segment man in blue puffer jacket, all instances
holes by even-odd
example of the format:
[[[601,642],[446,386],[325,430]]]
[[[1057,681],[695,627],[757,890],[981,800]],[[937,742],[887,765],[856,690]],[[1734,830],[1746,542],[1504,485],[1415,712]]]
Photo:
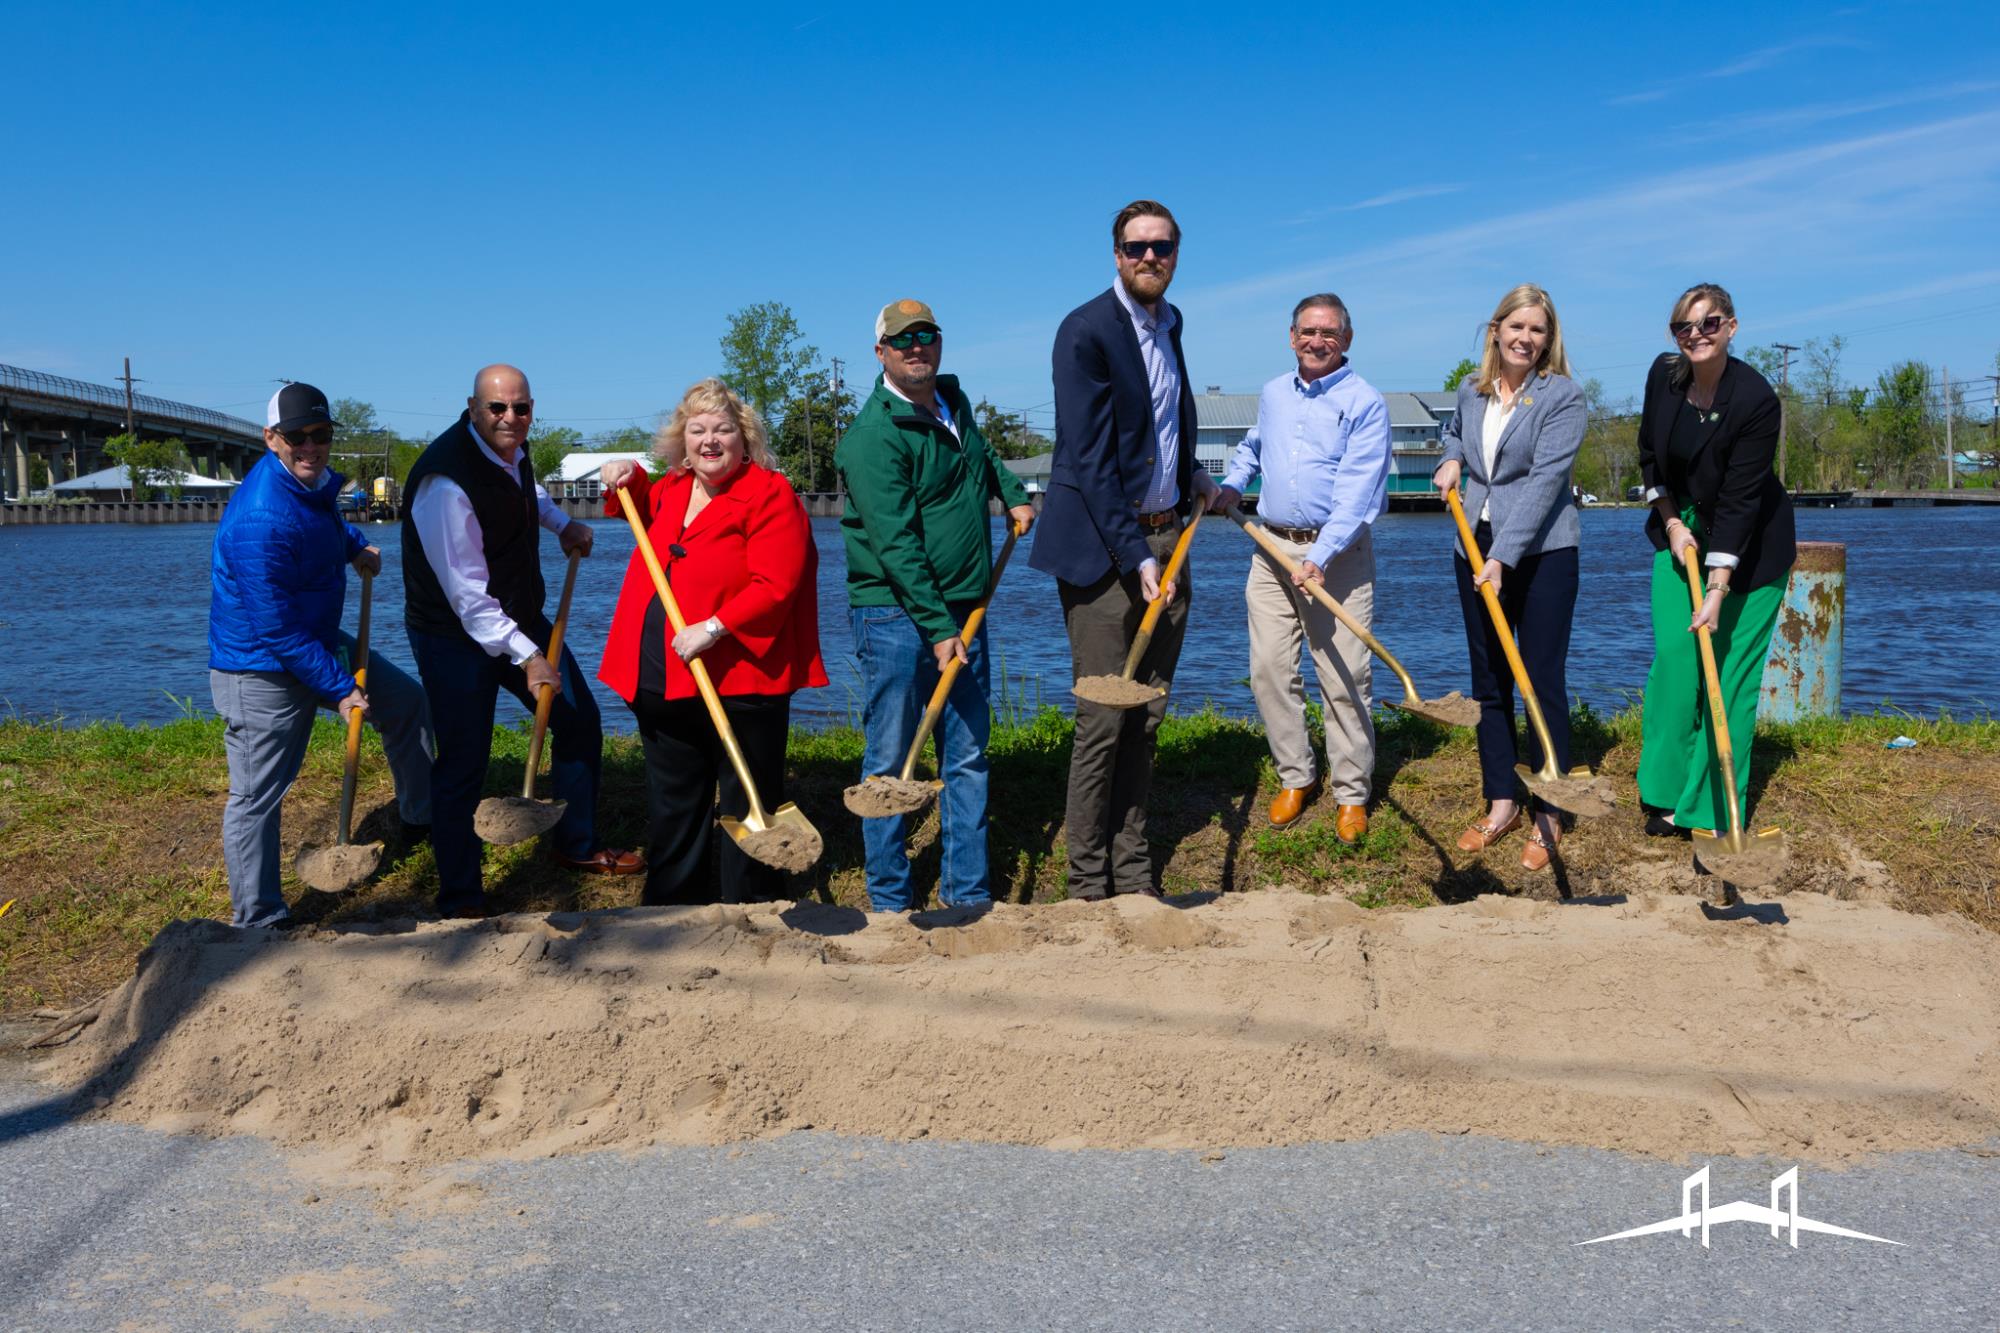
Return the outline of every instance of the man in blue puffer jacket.
[[[371,643],[366,696],[349,668],[356,641],[340,629],[348,564],[370,575],[380,573],[381,553],[337,513],[342,477],[328,469],[333,423],[326,396],[310,384],[285,384],[270,401],[264,438],[269,452],[251,468],[221,519],[213,549],[209,643],[213,705],[225,721],[230,787],[223,819],[223,841],[235,926],[284,928],[293,922],[280,889],[280,806],[300,769],[318,707],[336,708],[344,722],[357,707],[381,731],[405,829],[414,841],[427,834],[430,820],[431,726],[426,697],[414,679],[388,662]]]

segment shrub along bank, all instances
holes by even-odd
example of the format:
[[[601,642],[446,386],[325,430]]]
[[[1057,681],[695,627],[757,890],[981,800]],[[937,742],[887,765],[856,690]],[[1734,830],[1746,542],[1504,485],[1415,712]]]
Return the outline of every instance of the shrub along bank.
[[[1624,803],[1616,813],[1570,830],[1555,874],[1522,871],[1518,834],[1477,856],[1456,851],[1456,835],[1482,811],[1472,737],[1393,713],[1381,714],[1376,807],[1366,841],[1350,849],[1334,838],[1332,802],[1323,800],[1292,828],[1272,830],[1264,813],[1277,788],[1260,727],[1209,713],[1172,717],[1162,726],[1151,813],[1153,847],[1168,894],[1235,892],[1280,885],[1345,896],[1369,908],[1417,908],[1492,893],[1575,899],[1664,890],[1714,890],[1691,870],[1686,842],[1645,838],[1632,783],[1640,746],[1636,714],[1605,718],[1580,708],[1572,720],[1577,759],[1614,778]],[[151,727],[0,722],[0,902],[18,900],[0,922],[0,1014],[75,1002],[118,982],[156,930],[175,918],[228,916],[219,822],[227,786],[220,720],[208,716]],[[2000,930],[2000,724],[1885,716],[1759,729],[1751,789],[1758,825],[1784,826],[1794,853],[1779,894],[1803,888],[1885,900],[1915,912],[1953,911]],[[1020,903],[1066,895],[1062,818],[1072,729],[1066,714],[1050,709],[995,723],[991,842],[995,896]],[[379,747],[368,732],[355,837],[388,843],[379,876],[339,898],[287,886],[297,914],[316,923],[423,914],[435,885],[431,849],[404,845]],[[851,728],[792,736],[789,794],[824,833],[827,853],[795,893],[865,907],[859,826],[840,801],[859,771],[862,738]],[[488,851],[487,886],[503,909],[529,911],[623,906],[637,901],[639,881],[576,875],[553,866],[535,842]],[[285,811],[286,860],[301,844],[331,842],[340,780],[341,734],[330,718],[321,722]],[[606,843],[637,846],[643,833],[643,766],[635,737],[608,737],[600,825]],[[522,730],[498,728],[488,791],[518,793],[527,744]],[[934,807],[912,838],[918,883],[934,885],[938,861]],[[1915,749],[1884,749],[1899,734],[1918,740]]]

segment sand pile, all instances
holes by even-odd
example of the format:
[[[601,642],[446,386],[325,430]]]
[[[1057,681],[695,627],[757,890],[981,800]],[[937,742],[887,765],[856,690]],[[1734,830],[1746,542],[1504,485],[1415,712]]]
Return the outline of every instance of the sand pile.
[[[844,805],[852,813],[863,818],[891,816],[912,813],[925,808],[942,789],[939,782],[903,778],[891,775],[869,776],[860,783],[847,787],[843,794]]]
[[[1271,891],[1184,908],[1128,897],[907,921],[816,905],[641,909],[284,936],[195,921],[165,930],[94,1026],[46,1067],[113,1115],[169,1128],[265,1134],[332,1167],[398,1174],[448,1160],[671,1142],[712,1143],[801,1129],[1101,1147],[1264,1145],[1425,1129],[1663,1153],[1760,1152],[1813,1159],[1990,1140],[2000,1128],[2000,938],[1965,923],[1803,894],[1781,900],[1789,924],[1711,919],[1697,899],[1659,896],[1599,907],[1496,899],[1422,912],[1371,914],[1341,900]]]
[[[566,811],[566,800],[542,801],[516,795],[484,798],[475,809],[474,830],[482,840],[493,845],[510,846],[538,836],[554,828]]]

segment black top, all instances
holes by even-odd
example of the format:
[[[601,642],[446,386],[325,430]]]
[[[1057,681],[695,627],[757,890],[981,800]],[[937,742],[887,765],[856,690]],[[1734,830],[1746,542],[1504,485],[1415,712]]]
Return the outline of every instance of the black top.
[[[1792,502],[1772,469],[1782,424],[1782,404],[1766,380],[1740,359],[1729,358],[1710,408],[1701,411],[1688,403],[1686,390],[1669,383],[1673,354],[1663,354],[1648,375],[1638,441],[1642,484],[1668,492],[1678,508],[1692,506],[1700,523],[1703,558],[1713,552],[1737,556],[1738,565],[1730,586],[1745,592],[1786,578],[1797,554]],[[1656,509],[1647,516],[1646,533],[1656,549],[1667,549],[1663,524]]]
[[[458,635],[469,640],[424,549],[411,510],[421,481],[434,474],[453,480],[469,498],[479,527],[489,574],[486,590],[525,633],[545,644],[550,628],[543,614],[546,591],[539,560],[539,516],[535,482],[527,450],[520,451],[513,481],[483,455],[465,414],[426,448],[405,480],[406,502],[401,520],[407,625],[413,630],[438,635]]]

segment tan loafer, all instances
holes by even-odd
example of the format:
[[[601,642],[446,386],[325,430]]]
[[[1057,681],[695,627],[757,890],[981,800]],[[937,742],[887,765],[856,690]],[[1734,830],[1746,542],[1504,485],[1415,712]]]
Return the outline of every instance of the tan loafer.
[[[1270,824],[1274,827],[1284,827],[1296,822],[1310,803],[1319,795],[1323,785],[1318,778],[1305,787],[1282,789],[1271,805],[1269,811]]]
[[[1456,845],[1459,850],[1467,852],[1477,852],[1482,851],[1518,827],[1522,821],[1522,810],[1518,806],[1511,818],[1497,828],[1493,827],[1484,819],[1474,822],[1458,837]]]
[[[1336,835],[1342,843],[1351,846],[1357,845],[1368,830],[1368,816],[1364,805],[1341,804],[1339,808],[1335,827]]]
[[[1549,869],[1554,846],[1545,840],[1539,828],[1530,831],[1520,862],[1523,868],[1536,873]]]

